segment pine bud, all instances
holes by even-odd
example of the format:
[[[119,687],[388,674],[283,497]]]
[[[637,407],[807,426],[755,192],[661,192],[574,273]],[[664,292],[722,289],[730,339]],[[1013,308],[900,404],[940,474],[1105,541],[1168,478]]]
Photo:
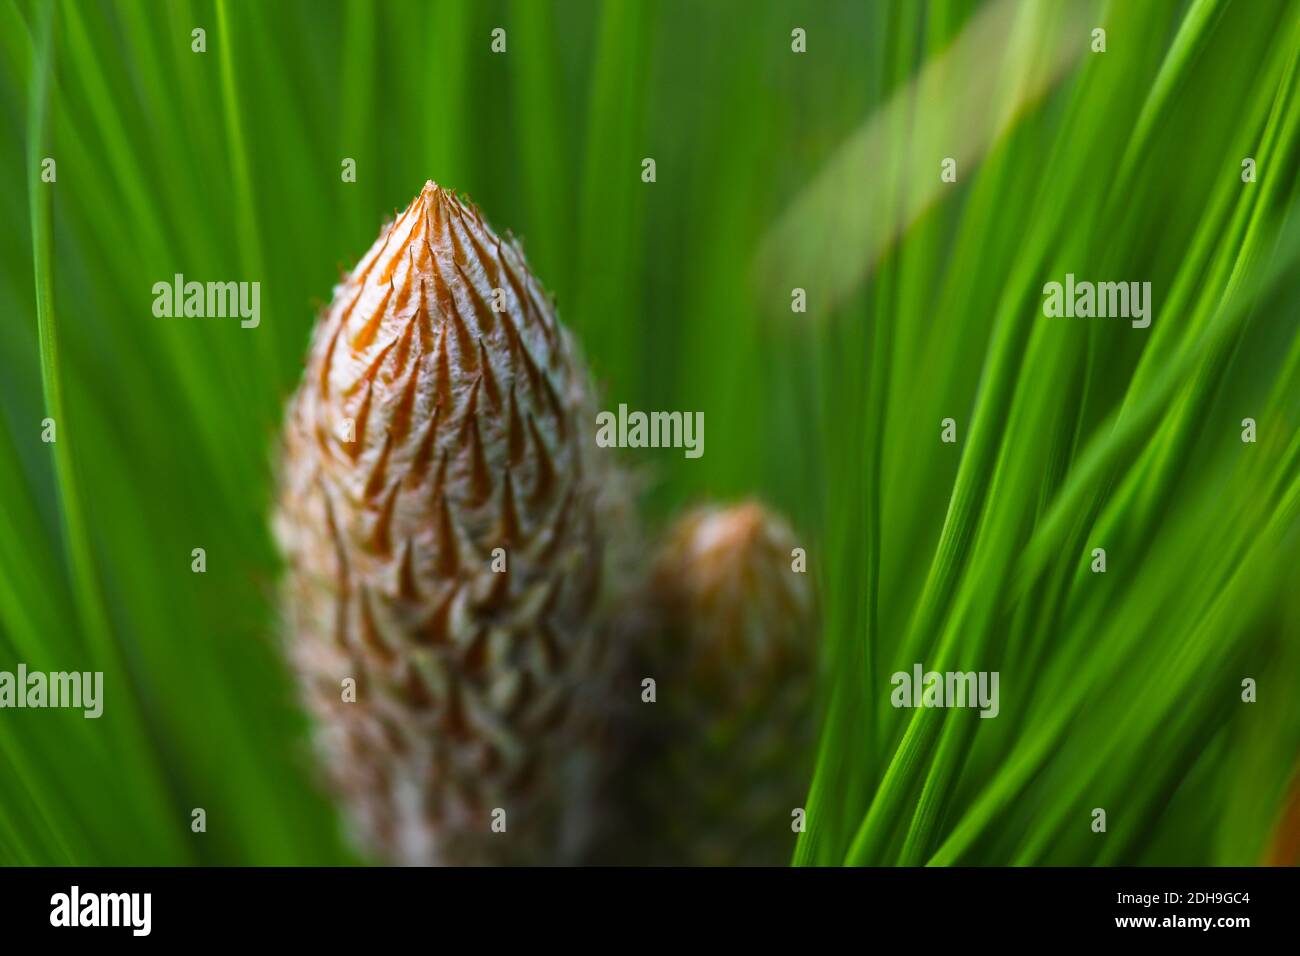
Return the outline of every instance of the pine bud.
[[[813,743],[812,700],[815,630],[813,593],[806,574],[795,568],[796,541],[787,523],[756,502],[730,507],[709,507],[685,515],[669,532],[657,558],[652,587],[666,637],[653,656],[662,675],[659,684],[669,728],[662,737],[651,786],[651,805],[663,808],[664,841],[671,862],[722,864],[779,864],[788,862],[793,848],[792,812],[804,804]]]
[[[632,513],[611,466],[593,441],[592,396],[585,364],[514,241],[498,239],[472,206],[430,182],[334,290],[333,302],[318,322],[284,430],[276,534],[287,562],[285,600],[290,656],[316,726],[323,763],[364,850],[387,861],[412,865],[564,861],[579,847],[595,739],[612,659],[603,620],[622,573],[616,550],[631,540]]]

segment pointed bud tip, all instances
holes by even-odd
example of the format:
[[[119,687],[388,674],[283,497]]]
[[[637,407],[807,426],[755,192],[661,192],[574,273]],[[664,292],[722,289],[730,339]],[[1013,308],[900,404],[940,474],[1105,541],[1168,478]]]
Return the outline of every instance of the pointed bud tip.
[[[749,657],[753,666],[775,666],[785,662],[791,651],[801,655],[809,647],[815,612],[813,596],[806,577],[794,571],[791,561],[798,541],[786,520],[757,501],[751,500],[728,506],[705,506],[687,513],[671,527],[655,561],[654,584],[658,600],[697,653],[723,667]]]
[[[721,508],[700,512],[694,545],[702,552],[709,552],[720,559],[742,560],[756,538],[762,531],[767,517],[762,505],[756,501],[750,500],[728,508]]]

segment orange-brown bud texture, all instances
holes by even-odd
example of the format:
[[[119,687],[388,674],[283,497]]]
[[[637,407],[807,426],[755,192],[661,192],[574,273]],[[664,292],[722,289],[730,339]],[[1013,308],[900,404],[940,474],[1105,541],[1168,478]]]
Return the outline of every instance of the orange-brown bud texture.
[[[797,543],[787,522],[754,501],[730,507],[704,507],[686,514],[671,528],[659,552],[655,570],[655,587],[661,604],[668,609],[686,663],[694,679],[716,682],[742,697],[752,693],[756,685],[787,673],[795,663],[807,663],[813,639],[813,601],[807,573],[794,569]],[[731,688],[733,677],[742,681]]]
[[[284,433],[275,533],[287,561],[285,600],[290,655],[317,728],[321,757],[363,848],[380,859],[405,864],[557,862],[573,858],[592,808],[585,805],[613,650],[603,622],[622,573],[616,550],[630,544],[634,521],[619,478],[594,441],[591,386],[582,358],[514,241],[497,237],[474,207],[430,182],[341,282],[314,332],[302,381],[290,403]]]
[[[664,634],[653,655],[660,677],[660,696],[671,716],[671,729],[661,737],[661,756],[648,787],[650,807],[671,807],[662,817],[662,862],[712,864],[786,864],[793,849],[792,810],[802,807],[811,768],[813,683],[816,641],[814,595],[807,571],[796,569],[796,540],[788,524],[759,503],[749,502],[734,506],[701,508],[684,515],[668,532],[656,558],[652,589]]]

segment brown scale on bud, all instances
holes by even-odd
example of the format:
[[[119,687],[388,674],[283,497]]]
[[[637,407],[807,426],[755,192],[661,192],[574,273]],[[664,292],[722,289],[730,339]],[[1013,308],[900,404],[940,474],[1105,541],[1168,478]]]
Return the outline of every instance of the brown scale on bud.
[[[630,547],[634,521],[618,475],[593,441],[593,396],[584,363],[515,241],[498,239],[475,208],[430,182],[337,287],[313,334],[303,379],[289,406],[283,442],[276,534],[288,564],[285,597],[290,655],[317,727],[322,760],[363,848],[380,859],[405,864],[560,862],[573,857],[593,808],[585,805],[613,660],[605,621],[626,566],[615,551]],[[355,703],[345,699],[346,679],[355,680]]]
[[[793,848],[792,811],[803,806],[812,760],[814,655],[816,644],[814,597],[808,574],[795,569],[797,543],[787,523],[754,501],[735,506],[702,508],[685,515],[668,531],[655,562],[652,589],[664,636],[653,652],[652,665],[658,673],[658,699],[665,715],[645,799],[664,836],[651,855],[673,863],[772,865],[788,863]]]
[[[798,661],[807,661],[813,604],[807,573],[794,570],[794,551],[798,546],[786,521],[752,501],[735,506],[701,508],[684,515],[671,529],[659,553],[655,571],[655,588],[661,600],[680,624],[679,634],[691,673],[696,677],[745,678],[740,685],[727,690],[742,698],[753,690],[753,678],[765,680],[779,677]],[[744,675],[737,673],[736,665],[744,662]]]

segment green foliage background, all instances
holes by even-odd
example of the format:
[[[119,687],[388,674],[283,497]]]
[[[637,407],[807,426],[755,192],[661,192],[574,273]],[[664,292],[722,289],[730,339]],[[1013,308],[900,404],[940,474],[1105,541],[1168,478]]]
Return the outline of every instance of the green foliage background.
[[[705,412],[705,457],[641,452],[652,525],[687,502],[757,494],[787,513],[805,537],[823,598],[821,736],[796,863],[1258,863],[1268,852],[1300,750],[1300,312],[1296,216],[1300,7],[1271,0],[1081,3],[1109,35],[1105,54],[1082,51],[1045,95],[1025,107],[834,304],[796,264],[863,259],[865,250],[835,246],[836,225],[792,206],[845,142],[955,40],[987,4],[753,0],[372,2],[0,0],[0,628],[0,669],[105,670],[108,698],[100,721],[64,711],[0,711],[0,864],[349,863],[331,810],[314,785],[300,716],[276,646],[276,560],[268,530],[273,441],[315,317],[335,281],[428,178],[469,193],[496,227],[515,231],[585,348],[610,405]],[[1156,320],[1145,332],[1111,320],[1042,318],[1041,284],[1064,277],[1152,281]],[[890,708],[889,673],[920,661],[928,668],[1000,671],[1002,714]],[[152,317],[153,282],[187,278],[262,282],[262,323]],[[841,215],[891,201],[871,162],[836,184]],[[884,149],[950,134],[924,101]],[[1070,4],[1017,3],[1013,21],[1049,33]],[[987,49],[987,70],[1030,68],[1031,46]],[[941,154],[916,157],[915,181],[937,181]],[[809,314],[791,315],[788,289],[807,287]],[[1107,548],[1107,574],[1088,573],[1091,548]],[[207,809],[208,833],[190,833],[190,808]],[[1259,703],[1240,703],[1244,676],[1258,680]],[[944,417],[958,422],[958,444],[939,443]],[[1258,420],[1258,443],[1240,442],[1242,418]],[[1108,810],[1108,833],[1090,832],[1092,808]],[[39,183],[44,156],[57,159],[57,183]],[[207,574],[190,573],[194,547],[207,549]],[[807,30],[808,53],[791,53],[792,28]],[[192,28],[207,30],[207,53],[190,52]],[[1257,159],[1258,181],[1241,182],[1242,157]],[[641,182],[641,158],[657,160],[657,183]],[[340,181],[342,158],[357,160],[357,183]],[[40,441],[45,416],[57,419],[57,444]],[[507,54],[489,50],[496,26],[507,29]],[[782,256],[755,261],[773,235]]]

